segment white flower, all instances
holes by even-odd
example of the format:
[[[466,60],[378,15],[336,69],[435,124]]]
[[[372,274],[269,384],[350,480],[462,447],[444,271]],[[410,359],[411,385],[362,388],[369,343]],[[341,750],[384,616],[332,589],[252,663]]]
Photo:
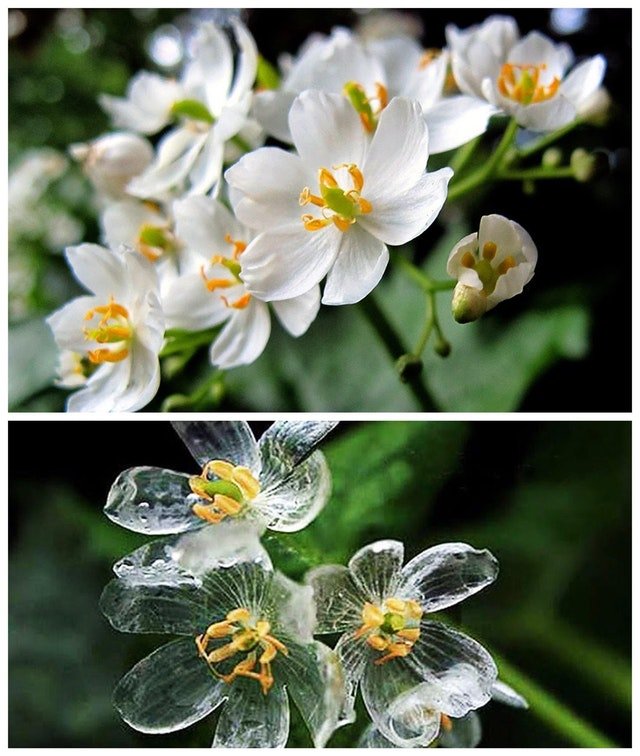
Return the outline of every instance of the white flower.
[[[121,112],[126,109],[129,127],[133,129],[137,117],[142,131],[158,130],[175,117],[181,121],[160,140],[155,159],[145,172],[130,182],[126,190],[135,196],[163,198],[175,191],[185,190],[190,194],[205,194],[219,181],[227,142],[249,125],[248,114],[257,67],[257,49],[249,32],[239,20],[231,19],[239,50],[238,63],[234,71],[234,56],[227,36],[211,22],[199,26],[193,47],[193,59],[187,67],[179,85],[172,85],[166,80],[148,74],[138,80],[134,97],[133,87],[126,105],[118,103]],[[145,106],[153,111],[150,118]],[[113,100],[106,104],[113,110]]]
[[[69,398],[67,406],[68,411],[134,411],[146,405],[156,393],[160,380],[158,355],[164,339],[164,320],[158,296],[156,275],[151,265],[131,250],[112,251],[92,243],[66,249],[67,259],[77,279],[91,294],[78,297],[51,315],[47,320],[61,349],[79,353],[93,369],[84,387]]]
[[[443,715],[458,718],[484,705],[490,698],[497,671],[491,656],[481,645],[467,636],[439,622],[427,619],[427,615],[453,606],[493,582],[498,572],[497,561],[487,550],[479,551],[460,543],[441,544],[422,552],[403,567],[404,548],[398,541],[379,541],[360,549],[351,559],[348,566],[328,565],[311,570],[306,579],[314,587],[319,634],[343,632],[335,650],[344,667],[348,691],[344,719],[353,719],[353,705],[359,685],[369,715],[384,737],[401,747],[418,747],[430,744],[438,735]]]
[[[144,171],[153,159],[153,148],[147,140],[137,134],[122,132],[115,132],[98,138],[88,143],[78,143],[70,146],[69,151],[73,158],[81,162],[83,169],[99,193],[103,194],[110,198],[121,198],[125,193],[125,188],[131,179]]]
[[[56,385],[62,388],[66,388],[73,389],[85,385],[87,381],[87,358],[80,353],[68,350],[60,351],[58,360]]]
[[[451,49],[453,73],[461,90],[485,99],[516,119],[519,125],[541,133],[556,130],[576,119],[588,106],[594,93],[599,89],[607,66],[601,54],[587,59],[568,72],[575,56],[566,44],[556,44],[543,34],[533,31],[520,40],[515,22],[512,18],[490,17],[482,26],[461,32],[454,27],[447,27],[447,37]]]
[[[340,95],[347,88],[351,92],[352,104],[359,109],[365,125],[372,130],[376,118],[394,96],[402,96],[419,101],[429,130],[430,152],[434,154],[454,148],[485,132],[489,117],[496,111],[493,106],[468,96],[442,98],[449,57],[441,51],[425,51],[413,38],[401,36],[365,42],[344,28],[338,28],[328,37],[315,37],[308,42],[284,76],[280,90],[257,93],[254,103],[254,113],[267,131],[283,141],[291,143],[292,138],[287,119],[290,108],[296,96],[307,88]]]
[[[251,363],[261,355],[270,335],[270,317],[268,305],[250,294],[242,280],[242,269],[245,249],[255,235],[236,220],[223,204],[209,197],[191,197],[175,202],[176,234],[184,248],[183,255],[189,258],[181,275],[170,283],[163,298],[168,327],[190,330],[200,330],[226,323],[211,345],[210,355],[211,363],[225,369]],[[295,337],[305,332],[317,314],[320,303],[319,287],[315,284],[310,290],[295,298],[274,303],[273,308],[285,328]]]
[[[479,231],[463,238],[450,253],[447,264],[447,273],[458,281],[453,298],[453,313],[456,320],[463,323],[475,320],[502,301],[520,293],[533,276],[537,260],[537,249],[528,233],[517,223],[497,214],[481,217]]]
[[[298,156],[276,148],[262,148],[244,157],[224,174],[232,188],[231,197],[237,217],[246,225],[262,232],[243,253],[242,276],[249,292],[264,300],[286,300],[302,295],[328,274],[322,302],[326,304],[347,304],[359,301],[377,285],[388,263],[388,244],[401,245],[421,234],[435,220],[446,198],[447,184],[453,173],[448,167],[433,173],[424,172],[428,156],[428,133],[418,103],[395,97],[381,114],[372,139],[363,128],[357,113],[344,96],[308,91],[296,97],[288,119]]]

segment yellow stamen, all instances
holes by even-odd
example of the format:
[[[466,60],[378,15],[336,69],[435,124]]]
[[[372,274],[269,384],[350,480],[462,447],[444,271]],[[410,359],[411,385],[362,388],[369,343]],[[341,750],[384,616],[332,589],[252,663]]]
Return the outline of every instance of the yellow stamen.
[[[236,466],[226,460],[212,460],[205,464],[201,474],[190,478],[189,483],[191,491],[203,501],[197,502],[192,506],[192,510],[195,515],[208,522],[216,524],[229,516],[233,517],[237,516],[243,512],[247,503],[253,500],[259,493],[261,489],[259,482],[248,468],[241,466]],[[212,475],[216,477],[218,481],[210,479]]]
[[[322,209],[322,217],[318,218],[310,214],[305,214],[301,216],[304,228],[309,231],[318,231],[332,223],[342,232],[346,232],[356,221],[358,215],[370,213],[373,209],[371,203],[360,195],[364,185],[364,177],[357,165],[349,162],[332,166],[334,171],[346,167],[354,188],[346,191],[342,189],[333,174],[326,168],[320,168],[318,172],[318,183],[320,190],[320,195],[312,194],[309,187],[304,187],[299,196],[299,205],[304,206],[312,204]]]
[[[101,349],[88,351],[87,355],[90,362],[94,364],[113,363],[125,360],[130,351],[126,348],[115,351],[104,348],[106,349]]]
[[[546,68],[546,64],[535,65],[531,64],[523,64],[505,63],[501,69],[497,82],[498,89],[503,96],[525,105],[546,101],[556,95],[560,85],[560,79],[556,77],[548,84],[544,85],[539,83],[540,75]]]
[[[424,51],[419,61],[418,66],[419,70],[424,70],[442,54],[441,50],[436,48],[432,48]]]
[[[90,362],[94,364],[113,363],[126,359],[129,354],[129,347],[128,343],[134,333],[129,320],[129,312],[125,307],[116,302],[111,298],[108,304],[98,306],[87,311],[83,319],[88,322],[101,315],[96,328],[84,328],[84,336],[89,341],[94,341],[100,344],[110,344],[112,347],[92,350],[88,350],[87,355]]]
[[[226,307],[234,309],[245,309],[249,305],[252,295],[247,292],[241,296],[233,302],[229,302],[228,297],[221,296],[222,301],[223,301]]]
[[[234,240],[228,232],[225,236],[225,241],[233,246],[232,258],[236,261],[245,250],[248,244],[240,240]]]
[[[377,651],[382,651],[386,650],[389,645],[389,641],[377,635],[371,635],[367,640],[367,644]]]
[[[229,612],[227,615],[227,620],[231,622],[236,622],[245,623],[249,622],[251,615],[248,609],[244,608],[239,608]]]
[[[497,270],[499,275],[503,275],[510,269],[516,266],[516,262],[513,256],[508,256],[498,265]]]
[[[373,664],[380,665],[387,663],[395,658],[399,658],[407,656],[411,652],[412,644],[394,643],[396,644],[390,644],[387,649],[389,653],[381,658],[375,660]]]
[[[420,622],[423,612],[422,607],[414,600],[389,597],[379,607],[367,601],[362,607],[362,626],[353,634],[353,639],[357,640],[364,637],[367,644],[376,651],[386,654],[382,657],[374,661],[378,665],[386,663],[395,658],[407,656],[420,636]]]
[[[475,267],[476,260],[474,256],[471,252],[467,251],[463,255],[461,259],[461,266],[472,269]]]
[[[483,253],[482,251],[483,258],[489,261],[493,260],[496,254],[497,250],[497,246],[494,242],[488,241],[483,246]]]

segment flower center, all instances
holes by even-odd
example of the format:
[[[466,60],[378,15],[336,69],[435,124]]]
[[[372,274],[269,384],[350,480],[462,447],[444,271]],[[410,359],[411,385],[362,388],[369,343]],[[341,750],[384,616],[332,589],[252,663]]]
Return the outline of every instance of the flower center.
[[[498,89],[503,96],[525,105],[545,101],[553,97],[557,93],[561,80],[556,76],[549,84],[540,83],[541,73],[546,70],[546,64],[533,65],[505,63],[502,67],[497,82]]]
[[[497,246],[495,242],[489,241],[483,244],[481,256],[479,248],[475,254],[469,251],[465,252],[461,260],[462,266],[476,271],[483,285],[483,291],[486,295],[490,295],[495,289],[499,277],[507,273],[509,269],[518,266],[514,257],[510,255],[504,258],[498,265],[494,267],[493,261],[497,253]]]
[[[350,81],[344,85],[343,92],[359,116],[363,126],[368,133],[375,131],[380,113],[384,110],[388,103],[388,92],[385,86],[379,82],[375,84],[376,93],[374,97],[368,98],[363,86],[356,81]],[[374,108],[373,103],[377,103]]]
[[[136,240],[135,245],[139,252],[151,262],[155,262],[164,256],[175,251],[177,248],[176,239],[172,232],[165,226],[146,223],[140,226]]]
[[[211,267],[222,266],[231,277],[227,277],[223,272],[224,277],[216,276],[208,278],[205,271],[205,265],[201,266],[200,272],[207,290],[213,293],[220,289],[224,289],[243,284],[240,278],[241,266],[238,260],[248,245],[244,241],[233,239],[230,234],[226,234],[225,241],[232,246],[232,257],[230,258],[220,255],[214,255],[210,262]],[[247,292],[233,302],[229,302],[228,298],[221,295],[222,302],[229,308],[236,309],[245,309],[249,304],[252,296]]]
[[[259,494],[261,487],[259,483],[248,468],[234,465],[222,460],[213,460],[206,463],[200,476],[192,476],[189,480],[191,491],[201,500],[193,505],[192,510],[195,515],[208,522],[215,524],[220,522],[228,516],[235,517],[241,514],[247,505]],[[212,474],[216,479],[210,479]]]
[[[362,197],[361,193],[364,183],[364,177],[359,168],[353,163],[347,163],[333,166],[334,171],[345,167],[353,183],[353,188],[347,191],[341,188],[333,174],[326,168],[320,168],[318,174],[319,196],[311,193],[309,187],[305,187],[300,194],[299,201],[300,207],[312,204],[320,208],[323,216],[319,218],[309,214],[302,215],[302,219],[305,229],[309,231],[316,231],[332,223],[342,232],[346,232],[359,215],[370,213],[372,209],[371,203]]]
[[[215,623],[208,627],[204,634],[197,636],[195,640],[199,655],[204,659],[214,675],[228,684],[238,677],[245,677],[256,680],[260,684],[263,694],[267,695],[274,682],[271,665],[278,653],[288,655],[288,648],[270,633],[271,625],[267,620],[261,619],[254,621],[249,610],[241,607],[228,612],[225,620]],[[228,671],[224,670],[224,662],[244,653],[244,659],[238,662]],[[215,645],[217,640],[230,638],[227,643]],[[211,645],[217,646],[212,650],[208,650]],[[255,668],[259,664],[259,673]]]
[[[366,638],[366,642],[371,648],[384,654],[374,662],[377,666],[386,663],[397,657],[404,657],[409,654],[420,635],[420,622],[423,612],[422,607],[415,601],[409,599],[387,598],[380,607],[368,602],[364,605],[362,612],[362,625],[354,635],[354,639]]]
[[[129,344],[133,335],[133,331],[128,310],[123,306],[119,304],[111,297],[108,304],[90,309],[84,316],[84,320],[89,323],[97,318],[97,322],[91,327],[87,326],[83,330],[86,341],[94,341],[101,345],[107,345],[93,350],[88,350],[87,355],[92,364],[101,364],[107,362],[118,362],[125,359],[129,353]]]

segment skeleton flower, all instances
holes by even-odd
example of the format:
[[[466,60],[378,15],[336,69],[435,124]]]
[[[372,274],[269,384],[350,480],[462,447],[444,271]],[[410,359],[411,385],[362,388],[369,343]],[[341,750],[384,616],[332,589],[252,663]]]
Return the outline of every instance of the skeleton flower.
[[[459,718],[488,702],[497,674],[496,666],[487,651],[477,642],[439,622],[428,620],[427,615],[454,605],[493,582],[499,570],[495,558],[487,551],[478,551],[465,544],[453,543],[436,546],[421,553],[403,567],[403,545],[395,541],[379,541],[363,548],[352,557],[348,566],[323,566],[310,571],[307,580],[313,586],[317,608],[317,634],[344,632],[335,649],[345,669],[348,692],[345,718],[350,719],[358,685],[375,727],[396,745],[417,747],[429,744],[438,734],[443,716]]]
[[[183,569],[177,562],[162,562],[162,569],[146,566],[153,555],[145,554],[137,560],[129,560],[128,570],[106,586],[100,605],[114,628],[124,632],[174,634],[182,637],[164,645],[134,666],[120,681],[114,692],[114,704],[123,719],[133,728],[146,733],[168,733],[188,727],[221,706],[212,747],[284,747],[289,732],[289,699],[295,703],[317,747],[323,746],[337,726],[344,695],[343,676],[332,650],[312,638],[314,617],[311,589],[296,584],[259,561],[247,561],[194,573]]]
[[[231,46],[223,31],[211,23],[201,24],[193,44],[193,58],[178,83],[153,74],[142,72],[131,82],[126,99],[102,96],[101,103],[114,119],[116,125],[149,134],[159,131],[176,118],[180,122],[160,140],[155,160],[144,173],[129,183],[128,192],[136,196],[162,198],[176,189],[187,187],[188,194],[205,194],[216,184],[221,174],[226,142],[247,126],[252,94],[251,90],[257,70],[257,52],[252,36],[239,20],[231,19],[239,52],[239,60],[235,71]]]
[[[587,59],[568,72],[575,56],[566,44],[555,45],[547,36],[533,31],[520,40],[516,23],[512,18],[490,17],[482,25],[463,31],[451,26],[447,28],[447,37],[451,52],[453,73],[461,90],[485,99],[516,119],[519,125],[538,132],[553,131],[575,120],[590,103],[604,76],[606,65],[604,58],[600,55]]]
[[[172,424],[201,468],[201,474],[187,474],[154,467],[135,467],[121,473],[112,486],[105,508],[106,515],[119,525],[138,532],[156,535],[178,533],[200,529],[227,527],[236,519],[254,522],[258,528],[289,532],[300,530],[315,518],[328,499],[331,485],[330,473],[324,455],[314,448],[334,426],[335,422],[285,421],[276,422],[256,441],[246,422],[208,422],[186,421]]]
[[[262,148],[245,156],[224,174],[232,188],[231,197],[236,215],[246,225],[262,232],[243,253],[242,278],[249,292],[267,301],[292,299],[305,293],[328,274],[322,301],[326,304],[347,304],[359,301],[377,285],[388,263],[387,244],[400,245],[418,236],[434,221],[446,199],[447,184],[453,173],[448,167],[433,173],[425,173],[428,150],[428,133],[418,103],[395,97],[382,112],[372,139],[364,128],[357,113],[344,96],[308,90],[297,97],[289,113],[289,124],[298,156],[276,148]]]
[[[132,251],[124,248],[118,253],[92,243],[67,248],[67,259],[76,277],[91,293],[74,299],[46,319],[61,350],[74,353],[74,357],[66,356],[63,375],[69,375],[69,360],[74,360],[76,373],[79,368],[89,377],[83,387],[69,398],[67,406],[68,411],[134,411],[146,405],[156,393],[160,380],[158,355],[164,339],[164,319],[158,295],[157,278],[152,266]],[[77,378],[77,385],[84,383]]]
[[[450,253],[447,264],[447,273],[458,280],[454,293],[452,306],[454,317],[460,323],[472,322],[502,301],[520,293],[533,276],[537,260],[537,249],[528,233],[517,223],[495,214],[481,217],[479,231],[463,238]]]
[[[176,233],[190,259],[182,274],[170,284],[164,298],[168,327],[198,330],[225,323],[224,327],[211,345],[210,358],[212,364],[225,368],[251,363],[260,356],[269,338],[271,325],[268,305],[250,294],[242,280],[243,253],[255,234],[237,221],[224,205],[209,197],[188,197],[175,203]],[[273,308],[285,328],[295,337],[305,332],[317,314],[320,304],[319,286],[315,285],[309,291],[295,298],[274,303]]]

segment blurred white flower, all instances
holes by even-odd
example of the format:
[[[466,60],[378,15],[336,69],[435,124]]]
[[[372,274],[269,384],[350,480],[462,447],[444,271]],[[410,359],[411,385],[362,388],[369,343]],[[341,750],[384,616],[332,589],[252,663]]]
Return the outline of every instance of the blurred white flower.
[[[454,291],[452,308],[455,319],[461,323],[474,321],[503,300],[516,296],[533,277],[537,260],[537,248],[529,235],[518,223],[496,214],[481,217],[479,231],[465,237],[455,245],[448,258],[447,273],[458,281]]]

